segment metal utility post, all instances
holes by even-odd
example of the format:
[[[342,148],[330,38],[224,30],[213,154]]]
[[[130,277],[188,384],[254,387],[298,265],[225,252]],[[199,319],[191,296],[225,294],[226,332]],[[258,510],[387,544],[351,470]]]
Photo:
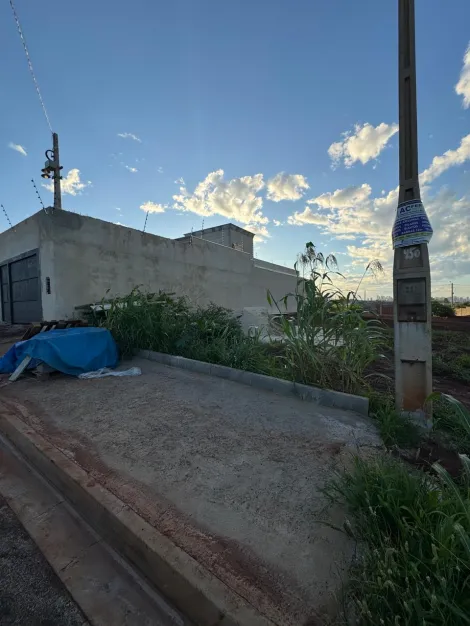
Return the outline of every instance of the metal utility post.
[[[453,307],[454,303],[454,285],[452,281],[451,283],[451,304]]]
[[[414,0],[399,0],[399,135],[400,181],[397,214],[393,230],[394,266],[393,274],[394,294],[395,373],[396,407],[398,411],[412,414],[423,419],[430,425],[432,415],[430,406],[425,406],[425,400],[432,391],[431,295],[431,288],[428,243],[432,235],[432,229],[421,201],[418,172],[417,117],[415,43],[415,19]]]
[[[55,210],[62,209],[61,192],[61,174],[62,166],[60,165],[58,133],[53,133],[53,149],[45,151],[46,161],[45,166],[42,170],[41,176],[46,179],[53,178],[54,196],[54,202],[53,209]]]

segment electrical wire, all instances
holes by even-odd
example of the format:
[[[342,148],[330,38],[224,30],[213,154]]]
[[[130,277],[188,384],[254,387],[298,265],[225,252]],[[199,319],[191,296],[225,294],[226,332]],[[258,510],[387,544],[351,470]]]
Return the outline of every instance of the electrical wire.
[[[0,204],[0,206],[2,209],[9,224],[10,228],[13,228],[13,226],[7,213],[5,208],[3,204]]]
[[[47,213],[47,211],[43,203],[42,199],[40,195],[37,187],[33,178],[31,181],[35,190],[37,196],[41,205],[43,210]]]
[[[26,42],[16,10],[12,0],[9,1],[13,14],[17,27],[18,32],[22,42],[26,57],[28,65],[39,99],[44,114],[51,133],[53,133],[52,127],[49,118],[41,93],[38,82],[35,75],[31,60],[27,46]]]

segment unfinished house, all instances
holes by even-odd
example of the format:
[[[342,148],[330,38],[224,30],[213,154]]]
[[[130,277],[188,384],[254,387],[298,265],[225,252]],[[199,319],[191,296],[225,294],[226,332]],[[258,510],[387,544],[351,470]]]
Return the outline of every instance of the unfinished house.
[[[235,310],[251,307],[268,307],[266,294],[269,289],[277,300],[295,289],[296,277],[293,269],[269,263],[253,258],[253,234],[232,224],[225,225],[186,235],[178,241],[146,233],[105,221],[62,210],[47,214],[41,211],[0,235],[1,319],[9,323],[25,323],[44,320],[72,319],[76,314],[76,307],[99,302],[104,298],[127,295],[136,285],[150,291],[164,290],[187,296],[195,303],[204,304],[211,302]]]

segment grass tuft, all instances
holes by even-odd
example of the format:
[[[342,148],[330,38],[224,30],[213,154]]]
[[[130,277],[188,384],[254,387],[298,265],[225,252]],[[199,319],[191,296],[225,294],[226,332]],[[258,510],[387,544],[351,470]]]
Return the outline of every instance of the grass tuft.
[[[350,591],[359,623],[372,626],[383,625],[409,625],[462,626],[470,622],[470,470],[463,484],[457,485],[443,468],[435,463],[432,476],[419,472],[411,473],[404,464],[389,457],[368,461],[356,458],[352,470],[334,481],[326,492],[335,501],[340,500],[346,503],[354,518],[353,530],[362,547],[361,554],[353,570]]]
[[[401,415],[395,408],[393,400],[387,398],[382,402],[374,407],[376,409],[371,411],[370,415],[377,421],[380,434],[385,446],[388,447],[397,446],[405,448],[409,448],[417,446],[422,436],[422,429],[415,423],[411,420]]]

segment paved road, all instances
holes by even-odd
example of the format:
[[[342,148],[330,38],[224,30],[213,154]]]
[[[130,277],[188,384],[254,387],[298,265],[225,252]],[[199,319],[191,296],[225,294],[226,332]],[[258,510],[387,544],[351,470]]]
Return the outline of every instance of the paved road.
[[[8,626],[86,626],[88,622],[69,594],[67,590],[51,568],[3,498],[0,497],[0,625]]]

